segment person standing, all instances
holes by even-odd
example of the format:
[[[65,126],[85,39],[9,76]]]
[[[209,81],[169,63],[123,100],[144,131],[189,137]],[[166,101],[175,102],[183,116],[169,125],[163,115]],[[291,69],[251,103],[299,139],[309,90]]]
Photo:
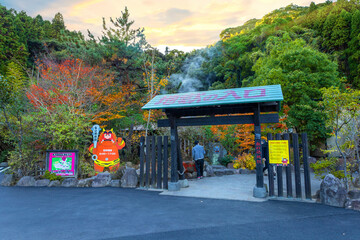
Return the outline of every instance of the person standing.
[[[196,145],[192,148],[192,157],[195,162],[195,166],[197,171],[197,178],[199,179],[203,178],[204,159],[205,152],[204,147],[200,145],[198,140],[196,140],[194,144]]]

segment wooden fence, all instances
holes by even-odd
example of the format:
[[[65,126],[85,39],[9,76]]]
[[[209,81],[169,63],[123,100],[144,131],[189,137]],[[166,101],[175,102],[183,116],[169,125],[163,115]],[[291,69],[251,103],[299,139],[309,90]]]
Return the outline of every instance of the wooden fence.
[[[168,136],[150,136],[146,138],[142,136],[140,139],[140,188],[148,188],[167,189],[168,187],[169,147]]]
[[[283,178],[283,169],[286,173],[286,198],[294,198],[292,179],[293,181],[292,172],[292,166],[294,167],[295,193],[295,198],[302,198],[301,174],[300,163],[300,152],[302,152],[303,159],[304,179],[305,199],[311,199],[311,185],[309,168],[308,157],[308,145],[307,134],[303,133],[301,136],[301,144],[299,144],[299,139],[298,134],[291,134],[291,140],[289,134],[275,134],[275,140],[289,140],[289,146],[290,164],[286,166],[278,165],[276,167],[277,189],[277,195],[275,195],[274,176],[273,165],[269,165],[268,171],[269,187],[269,197],[284,197]],[[268,134],[267,137],[268,140],[273,140],[272,134]],[[268,159],[268,151],[266,151],[264,157]]]

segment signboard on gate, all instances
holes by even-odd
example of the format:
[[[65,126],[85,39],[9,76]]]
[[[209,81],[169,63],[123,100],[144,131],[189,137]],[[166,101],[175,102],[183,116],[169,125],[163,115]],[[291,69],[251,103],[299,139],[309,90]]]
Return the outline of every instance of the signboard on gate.
[[[59,176],[66,177],[77,177],[78,159],[78,150],[47,150],[46,153],[46,170],[51,171],[49,172],[54,173]]]
[[[289,145],[288,140],[270,140],[268,141],[269,151],[269,163],[272,164],[282,164],[286,165],[289,164]]]

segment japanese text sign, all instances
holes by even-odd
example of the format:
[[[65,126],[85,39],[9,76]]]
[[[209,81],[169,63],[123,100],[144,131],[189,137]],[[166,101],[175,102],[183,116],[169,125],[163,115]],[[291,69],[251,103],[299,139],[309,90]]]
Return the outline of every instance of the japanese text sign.
[[[64,177],[76,177],[77,175],[78,159],[78,150],[70,150],[72,151],[64,150],[48,150],[46,153],[46,170],[50,171],[51,173],[55,173],[56,175]]]
[[[289,164],[289,145],[288,140],[270,140],[268,141],[269,151],[269,163],[272,164],[282,164],[286,165]]]

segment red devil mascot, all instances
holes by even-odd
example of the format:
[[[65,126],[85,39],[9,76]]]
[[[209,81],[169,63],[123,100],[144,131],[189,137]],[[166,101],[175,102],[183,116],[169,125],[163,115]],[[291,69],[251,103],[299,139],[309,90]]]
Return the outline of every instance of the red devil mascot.
[[[94,161],[94,167],[96,174],[104,171],[104,168],[108,168],[110,172],[115,172],[119,167],[120,160],[118,150],[124,148],[125,144],[124,140],[120,136],[118,139],[112,129],[108,130],[103,129],[103,130],[98,138],[98,141],[94,141],[94,143],[90,145],[89,150],[92,154],[92,158]]]

